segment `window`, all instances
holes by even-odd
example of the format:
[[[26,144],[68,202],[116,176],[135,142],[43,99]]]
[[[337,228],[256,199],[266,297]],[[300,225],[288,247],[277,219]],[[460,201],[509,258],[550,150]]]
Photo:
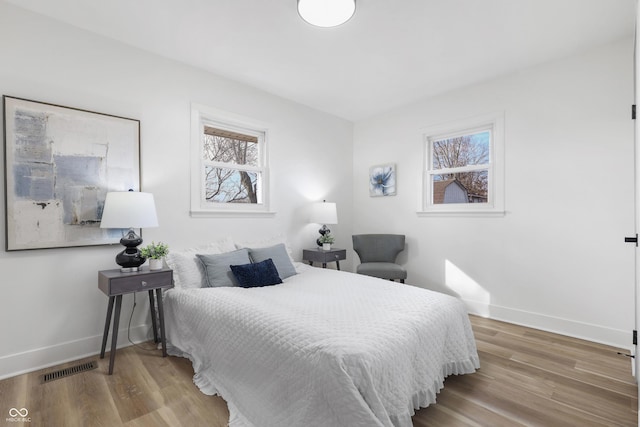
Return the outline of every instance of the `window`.
[[[267,127],[253,123],[247,119],[195,105],[192,109],[192,153],[193,157],[192,178],[192,192],[191,211],[192,215],[229,214],[233,215],[270,213],[267,201],[268,177],[267,160]]]
[[[425,159],[422,213],[434,213],[449,214],[478,212],[503,214],[503,137],[502,133],[503,123],[501,114],[476,118],[458,123],[429,128],[423,132]]]

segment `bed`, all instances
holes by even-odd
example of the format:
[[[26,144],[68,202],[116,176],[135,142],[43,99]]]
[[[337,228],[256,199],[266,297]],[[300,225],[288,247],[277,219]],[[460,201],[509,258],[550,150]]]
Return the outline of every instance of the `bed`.
[[[466,309],[458,299],[439,293],[366,276],[292,263],[295,271],[275,286],[243,288],[238,286],[208,287],[192,282],[199,277],[181,277],[182,284],[165,293],[164,303],[169,354],[190,358],[194,369],[194,382],[204,394],[219,394],[229,405],[231,427],[360,426],[411,426],[414,410],[434,403],[447,375],[472,373],[479,368],[479,360]]]

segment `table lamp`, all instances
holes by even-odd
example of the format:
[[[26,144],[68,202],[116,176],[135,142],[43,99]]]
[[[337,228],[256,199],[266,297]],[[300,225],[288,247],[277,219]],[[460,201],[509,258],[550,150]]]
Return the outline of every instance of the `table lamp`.
[[[133,230],[137,228],[157,227],[158,223],[153,194],[147,193],[130,191],[123,192],[109,192],[106,196],[100,227],[106,228],[129,229],[119,242],[126,248],[116,255],[116,263],[121,266],[121,272],[138,271],[140,266],[147,260],[141,254],[138,247],[144,240]]]
[[[311,213],[309,221],[313,223],[323,224],[319,231],[320,235],[323,236],[331,231],[326,224],[338,224],[336,203],[324,201],[320,203],[315,203],[312,207]],[[323,246],[319,239],[316,242],[318,246]]]

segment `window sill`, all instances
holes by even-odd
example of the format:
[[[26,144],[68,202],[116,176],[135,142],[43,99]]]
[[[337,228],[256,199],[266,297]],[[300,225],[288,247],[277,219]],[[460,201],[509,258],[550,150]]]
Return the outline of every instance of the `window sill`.
[[[436,211],[418,211],[417,214],[418,217],[503,217],[506,215],[506,211],[449,211],[440,210]]]
[[[193,218],[244,218],[267,217],[272,217],[276,215],[276,211],[245,211],[223,210],[218,211],[200,210],[191,210],[189,215]]]

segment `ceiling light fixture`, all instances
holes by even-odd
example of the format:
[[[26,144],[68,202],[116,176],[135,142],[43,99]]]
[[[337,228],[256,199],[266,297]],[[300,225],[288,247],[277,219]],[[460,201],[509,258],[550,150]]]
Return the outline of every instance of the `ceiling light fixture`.
[[[322,27],[334,27],[342,24],[346,22],[352,17],[355,12],[355,0],[298,0],[298,12],[302,19],[315,26]]]

